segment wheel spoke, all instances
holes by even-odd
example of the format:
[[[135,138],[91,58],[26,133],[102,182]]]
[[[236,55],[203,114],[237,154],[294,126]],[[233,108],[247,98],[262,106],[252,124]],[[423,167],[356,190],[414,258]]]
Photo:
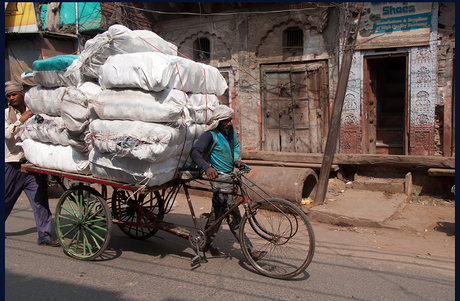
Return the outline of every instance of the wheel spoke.
[[[87,231],[91,233],[93,237],[97,237],[98,238],[102,241],[104,241],[104,238],[102,237],[90,228],[89,227],[85,227]]]
[[[67,235],[68,235],[78,227],[78,225],[64,225],[66,226],[62,226],[65,227],[72,226],[72,228],[67,232],[63,235],[63,237],[67,237]]]
[[[240,233],[240,237],[248,237],[241,244],[244,254],[251,265],[257,270],[263,274],[274,278],[289,279],[301,273],[307,268],[311,261],[314,253],[315,244],[313,230],[306,216],[299,208],[285,200],[279,199],[269,199],[257,203],[247,212],[243,218]],[[265,252],[263,257],[256,261],[249,254],[250,251]]]
[[[65,199],[67,200],[67,202],[71,208],[73,213],[73,216],[77,217],[79,216],[76,211],[73,205],[71,200],[70,199],[70,198]],[[72,215],[72,214],[67,208],[63,207],[63,209],[67,211],[68,213]]]
[[[112,198],[112,205],[113,215],[118,217],[119,221],[118,226],[121,231],[131,238],[140,239],[146,239],[154,235],[158,230],[143,226],[149,223],[150,219],[154,217],[157,221],[163,218],[164,211],[160,210],[158,203],[158,197],[152,193],[145,194],[137,193],[133,195],[129,195],[124,191],[114,190]]]
[[[62,215],[59,215],[59,218],[67,220],[73,222],[77,222],[79,221],[75,219],[75,217],[70,218],[66,216]]]

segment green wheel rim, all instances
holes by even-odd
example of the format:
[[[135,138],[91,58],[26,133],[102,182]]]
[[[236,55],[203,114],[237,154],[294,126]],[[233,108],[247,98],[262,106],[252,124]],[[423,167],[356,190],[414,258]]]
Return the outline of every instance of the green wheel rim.
[[[66,254],[74,258],[85,260],[93,260],[98,257],[103,253],[107,246],[111,236],[112,226],[112,220],[110,211],[105,201],[99,193],[91,187],[80,185],[68,189],[61,197],[56,208],[55,220],[57,233]]]

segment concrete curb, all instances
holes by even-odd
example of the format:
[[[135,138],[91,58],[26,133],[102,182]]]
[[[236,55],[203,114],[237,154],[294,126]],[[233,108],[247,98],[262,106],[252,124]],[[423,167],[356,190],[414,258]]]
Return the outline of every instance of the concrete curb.
[[[307,206],[302,206],[302,210],[307,214],[307,216],[311,222],[315,221],[318,222],[334,225],[345,227],[360,227],[383,228],[394,229],[399,230],[399,228],[385,225],[383,223],[376,221],[348,216],[332,213],[321,212],[313,210],[310,210],[313,208],[303,208]]]

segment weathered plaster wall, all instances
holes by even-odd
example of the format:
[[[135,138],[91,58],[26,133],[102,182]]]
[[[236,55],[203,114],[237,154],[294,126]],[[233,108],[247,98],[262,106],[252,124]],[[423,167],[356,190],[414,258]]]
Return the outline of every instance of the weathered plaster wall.
[[[292,13],[283,13],[256,15],[248,17],[248,62],[244,65],[240,62],[240,85],[240,93],[242,110],[247,115],[246,122],[242,127],[243,132],[255,134],[245,140],[244,148],[249,150],[261,148],[263,138],[261,108],[261,74],[260,67],[264,64],[283,63],[322,60],[328,60],[329,76],[329,93],[331,85],[335,87],[337,63],[335,49],[332,45],[336,45],[337,37],[338,12],[334,9],[318,8],[318,9]],[[302,55],[288,55],[283,52],[283,32],[286,28],[297,26],[304,30],[304,47]]]
[[[338,70],[335,46],[337,42],[338,9],[317,8],[319,9],[290,13],[257,14],[251,15],[245,14],[217,17],[209,17],[185,18],[178,20],[161,22],[153,26],[152,30],[166,40],[177,45],[180,53],[193,59],[193,42],[196,38],[205,37],[211,41],[211,58],[209,64],[219,68],[229,68],[232,72],[231,78],[234,82],[230,83],[232,99],[232,106],[235,110],[235,127],[240,138],[240,143],[245,150],[260,149],[261,141],[261,93],[260,64],[291,62],[295,61],[328,60],[329,74],[329,92],[333,91]],[[291,26],[298,26],[304,29],[304,55],[292,57],[283,55],[282,46],[282,31]],[[329,93],[332,102],[333,93]]]
[[[437,74],[438,80],[438,98],[440,106],[437,111],[437,120],[439,123],[435,129],[435,139],[440,139],[435,141],[435,155],[451,156],[455,156],[454,141],[454,105],[454,98],[453,93],[455,46],[455,2],[440,2],[439,7],[438,38],[439,42],[438,49],[438,70]]]
[[[431,156],[434,155],[434,143],[435,135],[434,131],[435,117],[435,107],[439,102],[437,88],[437,40],[438,18],[438,3],[434,2],[432,5],[432,23],[430,33],[430,45],[426,47],[411,47],[410,78],[410,151],[411,155]]]

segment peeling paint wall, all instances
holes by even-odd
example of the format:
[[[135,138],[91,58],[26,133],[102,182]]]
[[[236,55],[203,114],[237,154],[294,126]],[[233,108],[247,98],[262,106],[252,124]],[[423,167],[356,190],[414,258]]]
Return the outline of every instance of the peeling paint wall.
[[[370,50],[355,51],[352,64],[342,115],[340,137],[340,153],[362,153],[365,141],[361,141],[364,128],[362,117],[365,112],[363,112],[363,57],[365,56],[389,53],[402,53],[407,52],[409,56],[409,85],[408,89],[409,93],[409,154],[426,156],[443,155],[443,143],[451,136],[444,139],[444,135],[452,135],[450,127],[453,117],[445,118],[443,113],[453,110],[450,103],[452,92],[453,68],[452,59],[454,55],[453,37],[455,21],[447,22],[455,4],[442,4],[444,13],[439,14],[443,24],[447,24],[444,36],[438,33],[438,3],[433,3],[432,9],[433,13],[430,34],[430,42],[428,46],[388,49],[387,52],[381,50],[377,52]],[[447,109],[441,110],[436,106],[446,106]],[[444,131],[447,126],[449,131]]]
[[[193,17],[155,23],[152,30],[168,41],[178,45],[179,52],[189,58],[193,58],[193,41],[201,37],[207,37],[211,43],[211,55],[209,64],[217,68],[231,70],[229,87],[232,95],[231,103],[235,111],[235,125],[243,150],[257,150],[261,148],[262,130],[261,101],[261,64],[299,62],[304,61],[327,60],[329,78],[328,95],[334,95],[335,84],[338,72],[337,53],[335,46],[337,43],[338,9],[322,8],[299,12],[260,14],[244,14],[214,17]],[[304,55],[290,56],[283,54],[282,43],[283,31],[291,26],[298,26],[304,30]],[[332,103],[332,98],[328,101]]]
[[[340,140],[339,144],[341,152],[351,154],[362,153],[362,92],[363,80],[362,82],[363,74],[363,55],[361,51],[355,51],[352,60],[352,66],[350,71],[346,93],[343,106],[341,119]]]

